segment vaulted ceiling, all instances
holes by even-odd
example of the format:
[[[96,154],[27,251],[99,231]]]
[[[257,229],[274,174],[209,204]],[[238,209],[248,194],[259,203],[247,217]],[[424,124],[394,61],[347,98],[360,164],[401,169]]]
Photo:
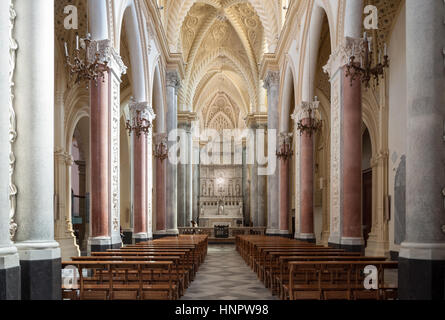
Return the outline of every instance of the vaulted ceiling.
[[[281,14],[280,1],[272,0],[165,0],[164,5],[164,26],[166,30],[168,42],[171,52],[181,52],[186,62],[186,74],[179,93],[181,110],[194,110],[200,117],[200,123],[206,127],[216,122],[221,128],[227,125],[237,128],[243,125],[242,119],[258,104],[260,91],[260,82],[258,70],[258,66],[264,52],[273,51],[277,43]],[[219,105],[231,106],[233,112],[228,112],[229,108],[221,106],[221,117],[217,116],[218,121],[214,122],[214,114],[210,111],[217,100]]]

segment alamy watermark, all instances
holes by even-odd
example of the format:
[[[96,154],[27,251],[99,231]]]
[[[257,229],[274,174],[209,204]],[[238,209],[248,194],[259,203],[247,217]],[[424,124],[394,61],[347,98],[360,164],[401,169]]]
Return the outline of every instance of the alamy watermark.
[[[189,141],[188,132],[183,129],[175,129],[170,131],[168,135],[168,159],[171,164],[214,165],[243,165],[243,154],[245,151],[245,165],[258,165],[258,175],[271,175],[275,173],[277,166],[277,151],[278,131],[274,129],[225,129],[221,132],[214,129],[206,129],[201,132],[197,126],[192,126],[192,139],[199,142],[200,146],[199,156],[194,152],[191,157],[188,152],[191,151],[187,146]],[[244,152],[243,140],[245,143],[245,150]]]

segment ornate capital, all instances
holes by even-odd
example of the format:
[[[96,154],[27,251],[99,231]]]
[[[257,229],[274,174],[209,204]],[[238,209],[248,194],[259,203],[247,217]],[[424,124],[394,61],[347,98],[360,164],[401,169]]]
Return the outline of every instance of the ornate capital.
[[[181,81],[179,75],[177,71],[173,70],[174,71],[167,71],[166,74],[166,83],[167,87],[172,87],[176,89],[174,90],[178,90],[179,89],[181,85]]]
[[[311,114],[315,114],[316,117],[320,118],[318,110],[320,101],[316,100],[311,102],[302,101],[300,105],[299,106],[295,108],[294,112],[291,116],[291,118],[295,121],[293,122],[298,122],[303,119],[308,118]]]
[[[99,60],[100,62],[108,65],[119,77],[123,74],[126,74],[127,68],[123,62],[120,56],[111,44],[111,40],[107,39],[103,40],[95,40],[91,41],[87,50],[88,62],[92,63],[95,61],[97,51],[99,54]]]
[[[138,102],[133,98],[131,98],[129,105],[130,116],[132,119],[136,117],[138,112],[140,113],[141,117],[147,120],[151,123],[156,117],[156,116],[152,108],[149,104],[148,102]]]
[[[156,133],[153,138],[153,152],[154,156],[162,161],[168,157],[167,133]]]
[[[285,145],[291,145],[292,143],[293,137],[293,133],[283,132],[279,134],[279,146],[280,148]]]
[[[334,51],[331,55],[326,65],[323,67],[323,71],[331,77],[334,75],[337,70],[349,63],[351,56],[355,56],[355,60],[359,61],[364,58],[366,49],[364,39],[358,38],[345,37],[342,42]]]
[[[280,75],[279,71],[268,71],[265,79],[264,80],[264,88],[268,90],[272,87],[275,86],[279,86],[280,80]]]
[[[279,143],[278,148],[276,153],[277,157],[284,160],[288,160],[293,154],[292,146],[292,142],[293,134],[291,133],[284,132],[279,134]]]

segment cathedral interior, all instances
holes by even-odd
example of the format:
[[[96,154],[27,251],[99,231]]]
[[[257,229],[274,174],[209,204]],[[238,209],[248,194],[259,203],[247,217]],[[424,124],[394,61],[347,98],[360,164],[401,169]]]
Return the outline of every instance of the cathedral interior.
[[[0,5],[0,203],[0,300],[141,300],[334,299],[445,300],[445,33],[443,1],[425,0],[1,0]],[[373,265],[378,272],[379,289],[358,288],[349,277],[365,265]],[[322,277],[335,264],[337,281],[316,287],[309,284],[329,282]],[[149,279],[144,267],[159,275],[158,280]],[[74,265],[74,284],[66,282]],[[222,283],[234,284],[228,293]],[[120,279],[128,273],[138,279]],[[308,277],[306,268],[310,265],[314,272]],[[307,284],[299,283],[305,271]],[[93,275],[81,276],[90,267]]]

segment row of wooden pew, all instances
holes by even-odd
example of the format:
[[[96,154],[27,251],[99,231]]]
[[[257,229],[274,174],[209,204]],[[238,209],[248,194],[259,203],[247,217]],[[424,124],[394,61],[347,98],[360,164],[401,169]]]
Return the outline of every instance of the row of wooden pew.
[[[389,261],[384,257],[368,257],[356,252],[347,252],[342,249],[335,249],[287,238],[250,235],[241,235],[236,238],[236,249],[248,265],[257,273],[258,277],[272,293],[285,300],[315,299],[319,300],[342,299],[346,300],[367,299],[397,299],[397,285],[384,280],[387,269],[397,269],[398,263],[393,261]],[[370,285],[374,283],[370,279],[368,270],[377,271],[374,285],[378,285],[376,290],[365,287],[365,282]]]
[[[62,261],[62,269],[66,270],[71,275],[64,278],[62,282],[62,298],[70,300],[170,300],[179,299],[193,280],[199,267],[203,262],[207,253],[208,235],[181,235],[177,237],[167,237],[151,241],[126,246],[119,249],[109,249],[105,252],[92,252],[90,256],[72,257],[72,261]]]

